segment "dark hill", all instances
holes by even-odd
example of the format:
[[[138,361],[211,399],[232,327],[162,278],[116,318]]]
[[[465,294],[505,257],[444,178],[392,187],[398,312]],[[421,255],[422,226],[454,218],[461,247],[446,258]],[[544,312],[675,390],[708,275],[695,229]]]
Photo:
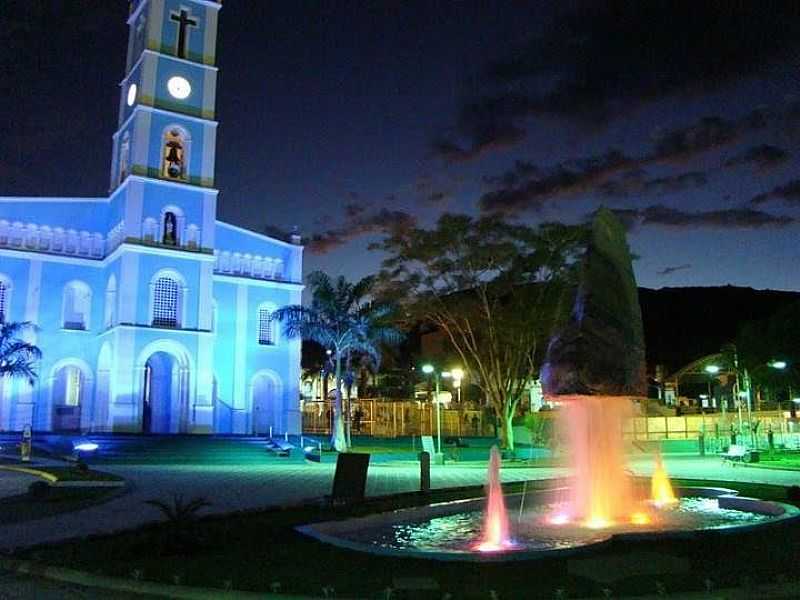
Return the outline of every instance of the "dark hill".
[[[667,374],[701,356],[718,352],[723,345],[734,341],[738,330],[745,322],[767,318],[783,307],[800,301],[800,293],[725,286],[721,287],[690,287],[653,289],[639,288],[639,299],[642,311],[645,336],[647,363],[650,370],[657,364],[665,365]]]

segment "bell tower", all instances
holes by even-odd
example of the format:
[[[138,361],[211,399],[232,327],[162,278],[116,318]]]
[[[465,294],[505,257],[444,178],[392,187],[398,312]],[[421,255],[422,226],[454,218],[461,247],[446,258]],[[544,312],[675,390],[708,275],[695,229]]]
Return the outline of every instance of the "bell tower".
[[[114,149],[111,173],[111,190],[116,189],[131,175],[209,188],[214,186],[216,129],[215,112],[217,69],[215,65],[218,15],[222,3],[210,0],[133,0],[130,4],[128,53],[125,78],[121,81],[118,130],[114,136]]]

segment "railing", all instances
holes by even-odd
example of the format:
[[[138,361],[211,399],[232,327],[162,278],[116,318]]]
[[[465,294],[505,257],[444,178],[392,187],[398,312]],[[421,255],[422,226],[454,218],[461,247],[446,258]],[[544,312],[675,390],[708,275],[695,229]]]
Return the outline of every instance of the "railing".
[[[215,257],[214,272],[220,274],[267,280],[283,281],[283,274],[284,264],[282,259],[277,259],[244,253],[214,250]]]
[[[399,401],[380,399],[352,399],[351,404],[351,432],[355,435],[368,435],[378,437],[400,437],[414,435],[436,435],[436,408],[429,403],[410,401]],[[482,411],[469,408],[460,409],[454,407],[441,409],[441,432],[443,436],[465,436],[494,435],[494,426],[484,419]],[[310,401],[303,404],[303,432],[311,434],[330,434],[332,426],[333,402]]]

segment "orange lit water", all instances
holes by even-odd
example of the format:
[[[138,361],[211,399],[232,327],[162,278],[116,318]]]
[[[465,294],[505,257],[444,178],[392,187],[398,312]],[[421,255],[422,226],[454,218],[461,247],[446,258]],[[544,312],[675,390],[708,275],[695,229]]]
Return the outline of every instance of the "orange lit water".
[[[625,397],[587,396],[562,396],[561,427],[569,442],[569,456],[574,478],[569,500],[569,511],[572,519],[594,529],[609,527],[619,521],[629,521],[638,510],[626,464],[622,432],[622,424],[632,411],[631,400]]]
[[[654,504],[659,507],[665,506],[677,503],[677,499],[666,471],[664,467],[660,453],[657,453],[655,459],[655,466],[651,481],[651,499]]]

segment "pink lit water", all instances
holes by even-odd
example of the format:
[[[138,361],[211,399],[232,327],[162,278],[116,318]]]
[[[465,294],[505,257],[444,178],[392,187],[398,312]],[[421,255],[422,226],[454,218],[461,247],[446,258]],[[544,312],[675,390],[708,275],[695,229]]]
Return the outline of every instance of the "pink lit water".
[[[493,446],[491,450],[487,476],[486,493],[486,506],[481,541],[475,548],[482,552],[495,552],[504,550],[513,547],[510,532],[509,521],[502,489],[500,476],[501,456],[497,446]]]
[[[560,427],[568,440],[569,456],[574,478],[570,496],[567,500],[567,510],[570,520],[578,521],[591,528],[604,528],[627,518],[636,511],[637,504],[631,480],[627,471],[622,431],[623,421],[631,415],[632,407],[630,399],[626,397],[582,396],[566,396],[558,398],[562,403]]]

